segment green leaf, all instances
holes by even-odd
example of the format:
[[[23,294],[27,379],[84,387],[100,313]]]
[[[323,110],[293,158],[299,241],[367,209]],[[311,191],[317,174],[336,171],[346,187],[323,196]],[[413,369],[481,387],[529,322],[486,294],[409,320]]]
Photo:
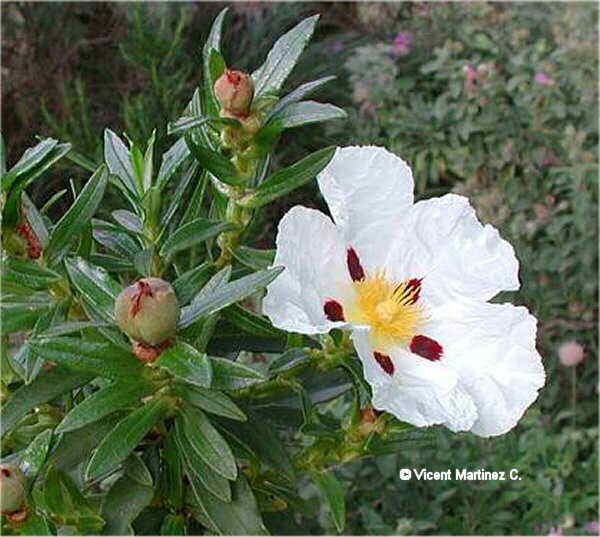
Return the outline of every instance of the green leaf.
[[[47,536],[54,535],[50,529],[46,520],[43,516],[35,512],[30,512],[24,522],[20,526],[21,535],[26,535]]]
[[[227,479],[232,480],[236,479],[238,472],[237,466],[230,447],[214,427],[202,411],[193,407],[187,406],[182,410],[183,422],[183,431],[184,435],[200,458],[217,473]]]
[[[260,381],[265,380],[265,377],[259,372],[245,365],[237,363],[227,359],[214,357],[209,357],[211,362],[213,374],[211,389],[233,390],[245,387]]]
[[[46,138],[33,147],[26,150],[19,161],[10,169],[8,173],[2,173],[2,189],[4,192],[8,191],[14,182],[30,172],[47,157],[50,153],[58,144],[58,140],[50,138]]]
[[[24,302],[10,302],[5,299],[0,304],[1,334],[4,335],[19,331],[32,329],[42,314],[52,310],[55,304],[47,294],[40,297],[30,296],[30,301]],[[43,301],[43,297],[48,297],[44,300]]]
[[[122,382],[118,380],[101,389],[85,399],[71,410],[63,419],[56,429],[57,434],[77,429],[93,423],[118,410],[139,404],[141,398],[153,392],[153,387],[140,379]]]
[[[245,477],[241,475],[233,484],[232,499],[230,503],[224,502],[212,495],[198,482],[192,482],[194,496],[203,514],[220,534],[227,535],[268,535],[268,531],[264,525],[260,513],[257,502]]]
[[[186,142],[192,154],[202,167],[206,169],[222,182],[231,185],[239,185],[245,182],[247,178],[241,175],[235,167],[227,158],[216,152],[200,145],[195,142],[189,134],[185,134],[185,138]]]
[[[241,127],[240,121],[230,118],[198,116],[182,116],[177,121],[168,123],[168,133],[169,135],[185,131],[192,128],[197,128],[207,124],[220,125],[228,125],[236,127]]]
[[[283,339],[287,338],[287,333],[277,328],[273,327],[269,321],[264,317],[248,310],[237,303],[222,311],[223,318],[234,325],[236,329],[241,330],[249,334],[256,336],[261,336],[270,338]]]
[[[114,210],[111,214],[114,219],[122,226],[126,229],[134,233],[143,233],[143,225],[142,221],[139,216],[129,211],[125,210]]]
[[[190,155],[190,152],[184,138],[180,137],[171,148],[164,153],[157,177],[157,181],[158,188],[162,191],[171,178],[179,169]]]
[[[234,257],[244,265],[252,269],[257,270],[266,269],[273,265],[275,254],[275,250],[261,250],[244,246],[239,246],[233,253]]]
[[[172,284],[178,299],[179,304],[183,305],[188,303],[199,291],[205,284],[212,273],[213,268],[211,262],[206,262],[184,273],[175,280]]]
[[[188,185],[190,182],[196,175],[198,168],[198,164],[195,162],[190,162],[189,166],[182,172],[182,176],[171,198],[171,203],[161,218],[161,235],[165,232],[173,217],[181,206],[182,200]],[[192,197],[189,201],[187,212],[193,204],[197,203],[201,206],[201,200],[197,200],[193,194]],[[202,187],[201,185],[206,184],[206,178],[204,173],[203,175],[197,183],[195,190]],[[185,223],[185,218],[182,218],[181,223]]]
[[[224,232],[230,231],[236,228],[236,225],[226,222],[220,222],[199,218],[181,227],[165,241],[160,250],[160,255],[167,258],[172,257],[175,253],[188,248]]]
[[[165,498],[170,505],[177,511],[181,510],[183,503],[183,456],[179,452],[176,437],[175,427],[172,427],[164,442],[163,457],[164,464],[163,475],[164,482]]]
[[[40,241],[43,248],[47,247],[49,240],[49,234],[41,214],[40,213],[27,194],[23,191],[21,202],[21,208],[33,231]]]
[[[54,264],[60,261],[68,251],[74,237],[84,230],[97,209],[104,194],[108,179],[108,174],[105,166],[101,166],[92,176],[86,184],[70,208],[52,230],[49,243],[44,255],[49,264]]]
[[[345,524],[345,493],[341,484],[333,474],[332,472],[326,472],[324,473],[317,473],[312,476],[313,480],[325,497],[329,506],[331,514],[336,526],[338,533],[342,534]]]
[[[28,260],[24,260],[9,256],[3,258],[2,267],[2,283],[9,282],[14,282],[33,289],[44,289],[61,279],[61,275]]]
[[[214,471],[213,469],[202,460],[185,435],[183,431],[183,421],[179,419],[175,421],[174,435],[175,441],[178,448],[178,458],[184,462],[186,473],[191,481],[199,480],[203,486],[218,498],[226,502],[231,502],[231,489],[228,480]]]
[[[42,214],[47,214],[50,208],[61,198],[68,192],[68,189],[62,189],[54,194],[43,206],[40,210],[41,215]]]
[[[72,150],[67,153],[66,157],[73,162],[88,171],[93,173],[97,168],[99,164],[90,159],[82,154],[74,150]]]
[[[117,226],[99,219],[92,219],[93,233],[94,239],[106,248],[116,254],[127,259],[133,259],[141,251],[139,243],[134,239],[124,230]]]
[[[111,278],[105,270],[87,263],[84,259],[79,257],[72,259],[66,259],[65,265],[70,278],[73,285],[86,301],[94,307],[96,312],[100,313],[103,319],[109,322],[114,322],[114,303],[116,298],[121,291],[121,286]]]
[[[107,378],[122,379],[138,378],[141,374],[142,367],[132,354],[108,342],[95,342],[73,337],[59,337],[55,338],[37,338],[30,343],[31,350],[37,355],[46,360],[50,360],[64,365],[70,368]]]
[[[113,327],[112,323],[105,323],[94,321],[74,321],[70,322],[66,322],[57,324],[52,323],[52,326],[36,332],[33,337],[39,337],[44,338],[60,336],[71,334],[75,332],[80,332],[85,329],[92,328],[98,328]]]
[[[153,478],[150,471],[140,456],[133,451],[126,460],[124,464],[126,475],[140,484],[151,487],[153,486]]]
[[[164,351],[155,363],[156,366],[166,369],[177,378],[187,383],[203,387],[207,387],[211,386],[212,372],[211,364],[205,354],[199,352],[192,346],[184,342],[180,342]]]
[[[53,434],[52,429],[46,429],[37,435],[20,457],[20,468],[29,480],[33,481],[41,470],[46,460],[52,439]]]
[[[332,158],[336,150],[336,147],[328,147],[315,152],[294,164],[281,170],[270,176],[261,184],[255,192],[246,196],[239,201],[239,204],[245,207],[254,208],[260,207],[284,195],[305,184],[312,179],[325,168]]]
[[[314,101],[300,101],[302,102],[292,103],[281,110],[274,114],[265,128],[279,130],[279,131],[308,124],[326,121],[336,119],[343,119],[347,117],[347,113],[342,109],[330,104],[319,103]]]
[[[199,389],[193,386],[180,385],[176,385],[174,389],[178,396],[183,398],[186,402],[207,412],[229,418],[238,421],[246,421],[247,417],[242,410],[225,395],[219,391]]]
[[[93,376],[86,373],[80,373],[61,367],[55,367],[50,372],[43,371],[29,384],[23,386],[13,393],[8,401],[3,404],[0,425],[1,436],[14,427],[17,423],[28,411],[65,393],[92,380]]]
[[[207,115],[212,116],[218,115],[219,107],[214,95],[213,88],[214,81],[212,80],[211,67],[211,51],[220,52],[220,46],[223,22],[229,8],[224,8],[215,19],[203,48],[203,70],[205,103]]]
[[[292,103],[298,102],[303,98],[313,92],[318,88],[336,78],[336,76],[328,76],[303,84],[278,101],[276,105],[269,111],[265,123],[268,123],[274,115],[287,106]]]
[[[184,328],[190,325],[199,318],[209,315],[245,298],[267,285],[279,275],[283,269],[282,266],[257,272],[222,286],[198,300],[193,302],[190,306],[183,308],[179,322],[179,328]]]
[[[86,479],[94,479],[109,471],[125,459],[154,425],[166,416],[170,409],[169,403],[162,399],[155,399],[130,414],[116,425],[114,429],[105,437],[92,457],[86,470]]]
[[[134,172],[130,158],[129,151],[121,139],[113,132],[109,129],[105,129],[104,134],[104,158],[109,170],[111,174],[118,176],[121,180],[123,185],[131,192],[136,198],[138,194]]]
[[[310,354],[303,349],[294,348],[287,351],[279,357],[269,364],[269,374],[274,375],[279,374],[302,364],[308,363],[311,359]]]
[[[278,39],[268,54],[264,64],[256,71],[252,75],[255,85],[255,99],[268,92],[277,92],[294,67],[313,33],[316,24],[320,15],[314,15],[303,20],[288,32]]]
[[[91,263],[100,267],[110,272],[129,272],[135,270],[134,264],[130,260],[119,258],[105,254],[91,254],[90,259]]]
[[[149,506],[154,495],[154,488],[143,485],[125,475],[116,480],[106,495],[102,504],[101,516],[105,520],[106,524],[103,530],[103,534],[108,535],[132,535],[133,531],[131,525],[145,507]]]
[[[187,528],[185,522],[184,516],[180,514],[167,514],[163,520],[160,530],[160,535],[171,536],[176,536],[187,535]]]
[[[143,191],[146,192],[152,187],[153,171],[153,160],[154,146],[156,135],[156,129],[154,129],[150,138],[148,142],[144,158],[143,179]]]

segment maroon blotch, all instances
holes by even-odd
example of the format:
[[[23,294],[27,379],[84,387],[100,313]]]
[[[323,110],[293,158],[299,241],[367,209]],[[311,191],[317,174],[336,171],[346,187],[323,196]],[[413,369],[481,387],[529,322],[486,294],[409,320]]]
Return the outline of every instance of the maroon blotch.
[[[365,273],[360,263],[360,261],[356,252],[352,247],[348,247],[347,252],[347,264],[350,275],[353,281],[359,281],[365,279]]]
[[[424,335],[418,335],[412,338],[409,348],[411,352],[412,352],[431,361],[436,361],[440,360],[443,350],[442,346],[434,340]]]
[[[373,355],[375,359],[384,371],[389,375],[393,375],[394,371],[394,364],[389,356],[375,351]]]
[[[325,303],[323,308],[326,316],[328,320],[335,322],[336,321],[344,321],[345,319],[342,305],[337,301],[332,299],[328,299]]]

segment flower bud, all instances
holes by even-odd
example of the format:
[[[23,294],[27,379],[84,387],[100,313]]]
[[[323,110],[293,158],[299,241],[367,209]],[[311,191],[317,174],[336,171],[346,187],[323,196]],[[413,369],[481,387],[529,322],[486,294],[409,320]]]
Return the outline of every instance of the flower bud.
[[[251,76],[240,71],[236,71],[227,69],[217,80],[214,85],[214,90],[215,96],[223,110],[236,117],[247,117],[254,94],[254,84]]]
[[[25,476],[17,466],[6,464],[0,464],[0,514],[7,514],[19,511],[23,506],[26,497],[25,484],[26,480]]]
[[[175,335],[179,314],[179,308],[174,290],[170,284],[158,278],[143,278],[122,291],[115,302],[115,318],[118,325],[132,340],[154,346],[164,342]]]

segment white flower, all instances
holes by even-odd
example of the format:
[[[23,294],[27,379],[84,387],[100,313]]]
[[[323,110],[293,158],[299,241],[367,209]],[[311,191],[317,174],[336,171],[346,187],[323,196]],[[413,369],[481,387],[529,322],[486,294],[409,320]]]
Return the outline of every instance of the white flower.
[[[330,209],[334,222],[319,211],[296,206],[285,215],[279,225],[275,265],[287,269],[270,285],[262,308],[277,328],[308,334],[326,333],[334,327],[352,330],[352,338],[373,392],[372,405],[416,426],[443,424],[454,431],[469,431],[482,436],[500,435],[513,428],[546,380],[541,358],[535,348],[536,320],[524,307],[486,302],[500,291],[519,289],[518,264],[513,249],[491,225],[481,226],[466,198],[453,194],[413,203],[413,181],[411,171],[404,161],[382,148],[372,147],[339,148],[329,165],[318,177],[319,187]]]

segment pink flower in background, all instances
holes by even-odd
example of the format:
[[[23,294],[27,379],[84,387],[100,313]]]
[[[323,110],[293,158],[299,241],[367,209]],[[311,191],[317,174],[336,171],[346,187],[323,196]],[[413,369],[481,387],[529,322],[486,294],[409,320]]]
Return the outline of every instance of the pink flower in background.
[[[576,365],[584,359],[584,349],[578,342],[574,341],[569,341],[560,345],[558,351],[559,359],[562,365],[566,367],[570,367]]]
[[[540,85],[548,85],[546,86],[554,85],[555,81],[543,72],[539,72],[535,74],[534,79],[535,82]]]
[[[588,533],[597,535],[600,534],[600,522],[596,521],[591,521],[586,524],[584,528],[584,531]]]
[[[466,65],[463,67],[463,71],[465,74],[466,79],[465,82],[465,90],[468,94],[472,94],[476,92],[477,88],[477,83],[480,79],[480,73],[476,70],[470,65]]]
[[[397,56],[402,56],[407,54],[412,50],[413,37],[411,33],[407,32],[399,32],[395,38],[392,45],[392,52]]]
[[[556,528],[554,527],[551,528],[549,534],[548,532],[548,536],[561,536],[563,535],[561,527],[560,526]]]

